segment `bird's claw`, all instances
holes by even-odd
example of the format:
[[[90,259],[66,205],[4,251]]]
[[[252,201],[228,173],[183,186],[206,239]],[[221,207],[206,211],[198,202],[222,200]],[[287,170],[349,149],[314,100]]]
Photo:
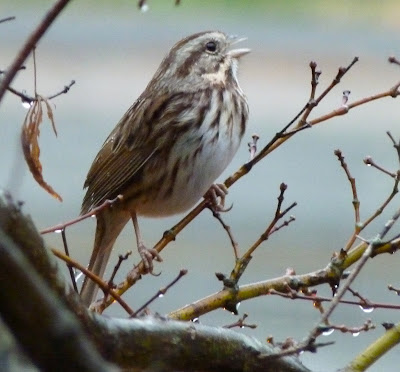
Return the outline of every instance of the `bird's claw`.
[[[217,212],[227,212],[231,210],[233,206],[233,203],[230,207],[226,208],[225,207],[225,200],[226,196],[228,193],[228,188],[223,184],[213,184],[203,197],[208,200],[209,200],[210,203],[212,208],[213,209]]]
[[[144,267],[146,273],[153,273],[153,268],[154,268],[153,264],[153,260],[155,260],[159,262],[163,261],[158,251],[154,249],[150,249],[144,246],[144,244],[140,244],[138,247],[138,250],[143,263]]]

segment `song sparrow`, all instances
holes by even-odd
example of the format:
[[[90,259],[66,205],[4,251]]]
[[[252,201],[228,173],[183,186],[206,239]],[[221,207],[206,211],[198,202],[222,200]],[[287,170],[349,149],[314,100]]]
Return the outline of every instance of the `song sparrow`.
[[[154,259],[161,260],[157,252],[144,246],[137,221],[137,216],[166,216],[187,211],[208,191],[214,201],[220,196],[220,208],[227,190],[223,185],[213,185],[214,181],[231,161],[238,148],[244,133],[248,117],[248,107],[246,99],[238,84],[237,77],[238,59],[248,53],[249,49],[228,49],[240,39],[215,31],[207,31],[188,36],[174,45],[141,95],[128,110],[106,140],[90,168],[84,186],[88,190],[83,200],[81,214],[86,213],[103,203],[107,199],[112,199],[121,193],[124,199],[97,214],[97,225],[93,252],[88,268],[99,276],[103,275],[115,240],[128,221],[132,219],[135,230],[138,250],[147,270],[152,271]],[[88,305],[95,299],[97,287],[86,277],[81,292],[82,300]]]

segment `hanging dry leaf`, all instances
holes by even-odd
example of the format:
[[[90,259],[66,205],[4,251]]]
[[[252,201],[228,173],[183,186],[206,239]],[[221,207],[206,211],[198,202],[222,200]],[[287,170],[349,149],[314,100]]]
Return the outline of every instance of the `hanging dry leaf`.
[[[43,119],[43,109],[42,104],[46,105],[47,116],[51,122],[54,133],[57,137],[57,132],[55,126],[53,113],[49,102],[44,98],[38,95],[29,109],[23,124],[21,135],[21,143],[25,159],[34,178],[39,184],[43,188],[54,197],[60,201],[62,201],[61,196],[48,184],[44,181],[42,173],[42,166],[39,159],[40,153],[40,149],[38,140],[40,132],[39,127]]]

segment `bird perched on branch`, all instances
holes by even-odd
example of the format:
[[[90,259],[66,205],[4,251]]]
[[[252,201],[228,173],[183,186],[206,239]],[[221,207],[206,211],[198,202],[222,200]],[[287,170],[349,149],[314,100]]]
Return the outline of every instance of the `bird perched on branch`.
[[[250,51],[249,49],[231,49],[234,44],[242,40],[217,31],[207,31],[188,36],[175,44],[164,59],[147,87],[125,114],[103,144],[88,173],[84,186],[87,190],[82,205],[81,214],[87,213],[108,199],[112,199],[121,194],[124,198],[96,214],[97,223],[94,247],[88,269],[99,276],[103,276],[114,242],[128,221],[132,220],[136,236],[138,250],[145,268],[150,273],[153,269],[153,259],[161,260],[158,252],[145,246],[140,233],[137,216],[157,217],[173,215],[188,210],[206,194],[219,209],[223,209],[227,188],[223,185],[213,185],[216,179],[230,163],[238,148],[246,128],[248,117],[248,105],[237,79],[238,60]],[[86,277],[81,290],[82,300],[88,305],[96,298],[97,286]]]

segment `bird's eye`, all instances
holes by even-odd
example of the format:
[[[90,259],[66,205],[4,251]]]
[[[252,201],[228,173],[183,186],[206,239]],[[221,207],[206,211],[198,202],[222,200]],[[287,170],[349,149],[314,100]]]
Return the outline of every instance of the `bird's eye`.
[[[215,41],[211,41],[207,42],[206,46],[206,50],[209,52],[214,53],[216,51],[217,47],[217,45]]]

